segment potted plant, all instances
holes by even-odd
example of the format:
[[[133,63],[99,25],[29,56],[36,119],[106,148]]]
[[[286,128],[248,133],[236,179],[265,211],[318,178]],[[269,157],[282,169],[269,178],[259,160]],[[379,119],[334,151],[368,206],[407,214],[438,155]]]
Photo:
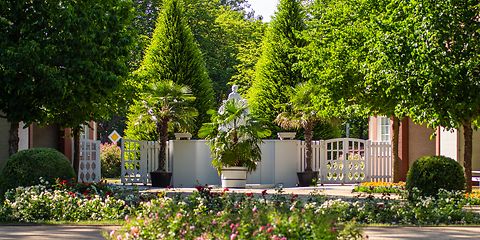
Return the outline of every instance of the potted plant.
[[[168,132],[174,128],[188,131],[190,127],[194,125],[195,118],[198,114],[197,110],[190,105],[196,99],[191,94],[189,88],[176,84],[172,81],[159,81],[149,86],[148,90],[141,97],[142,100],[137,103],[133,110],[137,113],[138,119],[137,123],[140,124],[151,121],[155,123],[160,149],[158,155],[158,169],[150,173],[151,182],[153,187],[166,187],[170,185],[172,173],[167,171],[166,166],[166,149],[168,138]]]
[[[245,188],[247,172],[254,171],[257,165],[257,162],[261,160],[261,152],[260,145],[263,138],[268,137],[271,133],[259,119],[249,115],[246,101],[229,97],[223,104],[219,111],[211,110],[208,112],[211,116],[211,122],[203,125],[199,132],[199,137],[205,137],[208,141],[210,147],[212,159],[212,164],[217,170],[222,177],[222,187],[235,188]]]
[[[318,178],[318,171],[313,171],[312,166],[312,146],[313,130],[316,124],[317,123],[322,120],[312,100],[319,95],[314,87],[306,83],[303,83],[294,88],[289,94],[290,101],[285,106],[285,111],[281,113],[276,117],[275,122],[281,127],[285,129],[297,129],[304,128],[305,145],[306,143],[305,158],[306,164],[303,172],[298,172],[297,175],[299,182],[299,186],[310,186],[317,182]]]

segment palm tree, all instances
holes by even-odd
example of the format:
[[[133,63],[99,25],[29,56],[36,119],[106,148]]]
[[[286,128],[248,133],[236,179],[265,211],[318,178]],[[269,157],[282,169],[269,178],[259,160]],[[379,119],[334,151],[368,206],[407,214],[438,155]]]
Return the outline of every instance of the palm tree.
[[[133,111],[137,112],[138,119],[137,123],[141,124],[145,122],[152,121],[155,123],[158,140],[160,144],[160,150],[158,156],[158,169],[154,172],[166,172],[166,146],[168,139],[168,134],[169,130],[175,129],[187,131],[194,125],[194,121],[198,113],[196,109],[191,106],[196,97],[192,96],[189,88],[185,86],[176,84],[172,81],[160,81],[150,85],[146,92],[141,96],[141,100],[137,103]]]
[[[210,123],[204,123],[199,132],[199,137],[205,137],[210,145],[212,157],[212,164],[220,174],[223,167],[246,167],[248,171],[254,171],[257,165],[257,162],[261,160],[261,153],[260,146],[262,139],[269,136],[271,132],[266,128],[263,120],[250,115],[246,102],[229,99],[223,105],[219,111],[211,110],[208,113],[212,115]]]
[[[281,127],[285,129],[299,129],[303,128],[305,133],[304,133],[306,145],[305,157],[306,163],[305,172],[313,173],[312,164],[312,147],[313,129],[318,122],[323,120],[313,102],[314,98],[319,98],[320,95],[315,87],[306,83],[298,84],[289,95],[290,100],[288,104],[285,105],[285,111],[279,114],[274,121]]]

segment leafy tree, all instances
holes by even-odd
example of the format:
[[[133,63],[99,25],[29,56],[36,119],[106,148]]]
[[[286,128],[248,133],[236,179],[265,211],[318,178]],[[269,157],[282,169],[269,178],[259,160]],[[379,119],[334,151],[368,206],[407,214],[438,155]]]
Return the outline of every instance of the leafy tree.
[[[480,117],[480,68],[480,41],[479,37],[480,21],[480,5],[478,1],[472,0],[454,0],[440,1],[424,0],[417,2],[411,2],[412,10],[409,15],[414,31],[411,42],[412,54],[414,58],[416,78],[420,87],[418,91],[422,93],[422,101],[410,108],[413,117],[418,121],[425,122],[432,127],[444,126],[448,129],[462,128],[464,136],[464,149],[463,162],[467,191],[471,191],[472,187],[472,125],[477,124]]]
[[[206,112],[213,107],[213,93],[211,80],[209,78],[201,53],[187,24],[180,1],[176,0],[168,0],[164,2],[162,11],[158,19],[156,28],[152,37],[151,43],[146,52],[145,57],[140,67],[135,73],[136,79],[145,84],[149,84],[161,81],[172,81],[177,84],[184,85],[190,88],[195,97],[194,106],[200,112],[197,126],[208,119]]]
[[[401,164],[398,152],[399,123],[407,114],[408,106],[416,101],[415,86],[412,80],[409,69],[411,48],[408,48],[409,22],[405,20],[408,12],[408,4],[396,0],[374,1],[340,1],[320,0],[315,2],[312,13],[313,19],[309,24],[308,38],[310,43],[305,52],[305,62],[303,66],[305,75],[317,79],[319,84],[328,90],[336,101],[351,106],[357,106],[346,112],[357,112],[361,115],[367,114],[391,116],[393,120],[392,149],[393,175],[393,181],[398,182],[401,176]]]
[[[305,30],[304,15],[300,1],[296,0],[281,0],[279,4],[278,9],[270,24],[265,36],[262,47],[262,55],[256,66],[256,77],[249,91],[248,96],[252,111],[255,114],[263,117],[268,121],[272,122],[281,111],[280,104],[288,103],[288,98],[284,90],[286,87],[293,87],[298,84],[305,81],[299,69],[297,69],[293,66],[298,62],[298,48],[305,46],[305,41],[299,36],[299,32]]]
[[[72,128],[74,137],[74,167],[78,172],[79,156],[79,137],[81,129],[81,125],[91,120],[97,120],[107,118],[121,101],[118,94],[122,86],[122,82],[128,71],[127,63],[130,52],[131,36],[129,28],[132,17],[132,2],[121,0],[113,0],[101,1],[87,0],[80,2],[61,2],[63,12],[56,13],[59,19],[55,27],[58,32],[55,45],[58,50],[54,60],[58,64],[59,74],[55,77],[63,83],[63,91],[49,97],[53,102],[47,106],[49,117],[48,122]]]
[[[18,133],[19,122],[23,121],[27,124],[34,122],[41,122],[46,116],[45,105],[51,102],[50,96],[63,92],[64,84],[56,77],[61,73],[60,63],[56,62],[56,58],[60,51],[56,44],[61,33],[56,31],[56,27],[62,23],[59,15],[65,13],[58,1],[43,2],[39,1],[8,1],[0,1],[0,28],[2,32],[0,36],[0,117],[5,118],[10,122],[9,141],[9,155],[17,153],[19,140]]]
[[[159,159],[159,168],[156,170],[166,172],[166,147],[168,139],[168,131],[174,129],[191,130],[195,118],[198,114],[195,108],[191,107],[191,104],[195,99],[188,88],[184,86],[176,84],[172,81],[161,81],[153,83],[146,93],[142,94],[141,99],[133,105],[130,119],[134,121],[132,125],[150,125],[154,122],[156,137],[160,144]]]
[[[261,46],[266,27],[266,24],[257,19],[249,19],[245,20],[243,14],[230,12],[227,14],[223,14],[218,17],[217,20],[221,27],[226,32],[231,45],[235,47],[235,53],[236,63],[233,67],[235,71],[228,84],[239,86],[239,94],[246,94],[248,89],[252,86],[255,78],[255,66],[260,58],[262,50]]]

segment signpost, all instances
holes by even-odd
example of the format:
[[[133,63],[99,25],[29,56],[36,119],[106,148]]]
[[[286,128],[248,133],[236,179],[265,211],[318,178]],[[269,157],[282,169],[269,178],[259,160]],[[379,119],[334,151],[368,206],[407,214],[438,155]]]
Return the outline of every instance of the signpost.
[[[122,138],[120,134],[115,130],[107,137],[113,142],[111,143],[117,144],[118,141]]]

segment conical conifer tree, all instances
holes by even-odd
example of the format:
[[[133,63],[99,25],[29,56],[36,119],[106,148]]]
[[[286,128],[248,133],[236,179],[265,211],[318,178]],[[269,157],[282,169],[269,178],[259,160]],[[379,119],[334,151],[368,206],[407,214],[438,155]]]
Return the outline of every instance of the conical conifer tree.
[[[206,113],[209,109],[213,108],[214,98],[212,83],[208,75],[202,55],[190,28],[187,24],[185,17],[181,0],[165,0],[162,7],[162,11],[159,16],[156,25],[150,44],[146,52],[142,63],[135,75],[145,83],[150,83],[160,81],[166,81],[170,80],[178,84],[188,86],[196,98],[194,102],[194,107],[198,110],[199,114],[196,130],[198,130],[202,123],[208,120],[208,116]]]
[[[299,0],[280,0],[277,11],[274,16],[263,40],[262,55],[256,66],[256,74],[255,79],[248,93],[248,97],[252,112],[257,115],[263,117],[271,123],[282,110],[280,104],[288,103],[288,88],[296,86],[297,84],[305,81],[301,74],[300,69],[294,69],[294,65],[298,62],[298,54],[299,48],[305,46],[305,42],[299,35],[306,27],[304,20],[304,13]]]

